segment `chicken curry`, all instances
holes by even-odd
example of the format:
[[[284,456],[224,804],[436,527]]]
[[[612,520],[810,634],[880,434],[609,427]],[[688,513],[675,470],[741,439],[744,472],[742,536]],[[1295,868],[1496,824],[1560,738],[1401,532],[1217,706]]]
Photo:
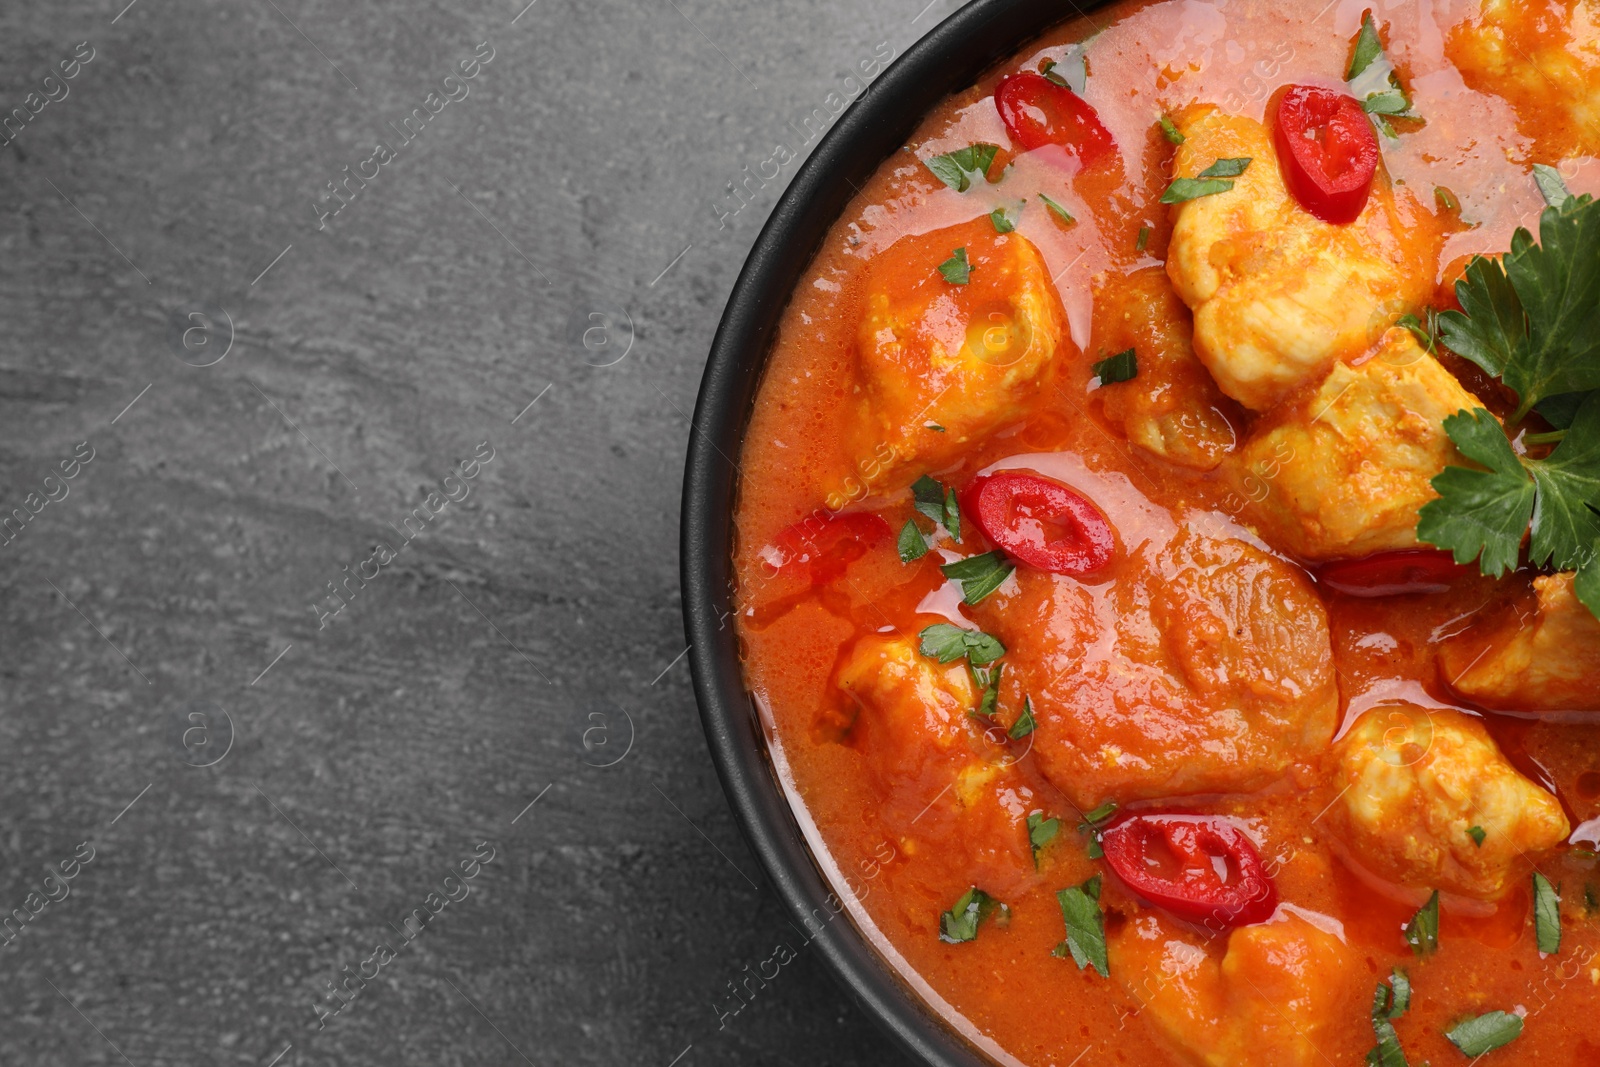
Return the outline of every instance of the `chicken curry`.
[[[792,804],[853,918],[917,992],[985,1053],[1002,1063],[1200,1065],[1600,1064],[1600,325],[1600,138],[1600,1],[1398,0],[1291,7],[1254,0],[1117,4],[1050,32],[930,113],[835,223],[783,317],[741,455],[735,602],[746,676]]]

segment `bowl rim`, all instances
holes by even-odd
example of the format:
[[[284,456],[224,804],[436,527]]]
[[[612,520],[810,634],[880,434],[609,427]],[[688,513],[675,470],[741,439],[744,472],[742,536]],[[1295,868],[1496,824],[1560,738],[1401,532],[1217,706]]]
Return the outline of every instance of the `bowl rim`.
[[[815,915],[835,898],[777,778],[754,702],[745,687],[732,617],[733,510],[736,498],[739,456],[776,326],[822,241],[860,186],[895,152],[931,109],[1050,28],[1102,6],[1107,0],[972,0],[896,57],[827,131],[774,207],[737,277],[712,344],[694,412],[686,461],[680,527],[680,578],[693,684],[707,741],[723,789],[747,840],[788,914],[804,924],[832,976],[905,1051],[934,1067],[985,1067],[994,1063],[918,995],[850,919],[812,930]]]

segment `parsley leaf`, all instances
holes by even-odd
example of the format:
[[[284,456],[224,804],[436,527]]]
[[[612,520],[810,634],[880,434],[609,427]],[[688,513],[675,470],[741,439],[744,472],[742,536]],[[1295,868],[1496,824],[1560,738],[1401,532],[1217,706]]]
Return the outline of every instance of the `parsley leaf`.
[[[1036,725],[1031,706],[1031,699],[1025,696],[1023,712],[1009,730],[1007,736],[1012,740],[1018,740],[1031,734],[1036,727]]]
[[[1529,558],[1538,566],[1552,560],[1559,569],[1569,569],[1585,559],[1600,534],[1600,392],[1595,392],[1582,404],[1560,444],[1545,460],[1523,460],[1538,490],[1532,521]]]
[[[1536,492],[1533,480],[1511,448],[1500,425],[1491,414],[1482,408],[1455,413],[1444,421],[1446,432],[1464,456],[1486,467],[1487,471],[1449,466],[1430,481],[1440,497],[1419,509],[1418,539],[1452,551],[1456,563],[1466,563],[1478,557],[1482,573],[1497,577],[1516,566],[1523,533],[1532,518]]]
[[[1424,957],[1436,951],[1438,946],[1440,894],[1436,889],[1404,928],[1404,938],[1417,956]]]
[[[972,886],[957,900],[951,910],[941,914],[939,939],[945,943],[956,944],[974,940],[980,923],[998,911],[1003,922],[1010,915],[1008,906],[997,901],[981,889]]]
[[[1039,193],[1039,197],[1051,211],[1065,222],[1070,223],[1075,222],[1075,218],[1067,211],[1065,207],[1043,193]]]
[[[1060,820],[1055,818],[1046,818],[1041,810],[1028,814],[1026,822],[1034,864],[1037,870],[1040,851],[1057,837],[1060,827]]]
[[[1538,245],[1526,229],[1518,229],[1502,262],[1475,256],[1455,288],[1462,310],[1440,313],[1445,345],[1499,378],[1519,395],[1519,409],[1509,421],[1517,424],[1539,402],[1550,397],[1600,388],[1600,204],[1587,197],[1571,197],[1558,207],[1548,207],[1541,213]]]
[[[1104,977],[1109,977],[1109,970],[1103,916],[1098,902],[1100,893],[1101,877],[1097,875],[1078,886],[1058,891],[1057,897],[1067,931],[1067,939],[1055,948],[1052,954],[1058,957],[1071,957],[1080,970],[1091,965]]]
[[[1376,987],[1371,1013],[1371,1021],[1377,1040],[1377,1046],[1367,1054],[1366,1063],[1371,1067],[1409,1067],[1392,1020],[1404,1014],[1409,1008],[1411,989],[1408,978],[1402,970],[1394,968],[1387,985],[1380,981]]]
[[[1523,1028],[1523,1020],[1516,1015],[1502,1011],[1493,1011],[1477,1017],[1463,1021],[1446,1033],[1446,1037],[1466,1056],[1476,1057],[1504,1046],[1519,1036]]]
[[[964,285],[969,281],[971,270],[965,247],[954,249],[949,259],[939,265],[938,270],[945,280],[951,284]]]
[[[984,554],[966,557],[941,566],[941,571],[946,577],[961,582],[964,602],[968,604],[976,604],[991,593],[1016,569],[1006,561],[1002,552],[996,550]]]
[[[1406,329],[1411,332],[1418,342],[1431,355],[1435,354],[1439,338],[1438,311],[1432,307],[1424,310],[1424,319],[1419,319],[1416,315],[1408,313],[1396,320],[1395,325]]]
[[[1177,178],[1172,181],[1160,198],[1162,204],[1176,204],[1231,190],[1234,186],[1234,181],[1223,179],[1203,179]]]
[[[1363,110],[1374,117],[1375,124],[1388,136],[1394,136],[1394,130],[1383,116],[1416,118],[1410,111],[1411,102],[1384,51],[1376,24],[1370,11],[1365,13],[1354,45],[1346,79],[1352,95],[1362,102]]]
[[[1236,177],[1244,173],[1253,160],[1247,156],[1237,158],[1219,158],[1210,166],[1200,172],[1198,177],[1203,179],[1224,178]]]
[[[911,486],[915,509],[934,522],[945,527],[953,538],[960,540],[960,510],[953,491],[925,474]]]
[[[1571,194],[1557,169],[1544,164],[1533,164],[1532,170],[1535,183],[1548,206],[1560,207]]]
[[[966,656],[971,665],[981,667],[987,666],[1005,654],[1005,648],[999,640],[989,634],[944,623],[932,624],[920,632],[920,652],[944,664]]]
[[[1004,664],[996,664],[992,670],[978,667],[970,667],[974,682],[982,689],[978,707],[972,714],[982,719],[992,719],[996,713],[1000,681]]]
[[[1115,801],[1108,801],[1082,816],[1084,821],[1078,824],[1077,829],[1080,834],[1088,834],[1090,838],[1086,851],[1089,859],[1097,859],[1103,856],[1100,831],[1119,808]]]
[[[1009,216],[1003,207],[997,207],[989,215],[990,220],[996,232],[1000,234],[1012,233],[1015,229],[1015,224]]]
[[[982,176],[987,183],[987,173],[1000,147],[983,141],[955,151],[926,159],[925,164],[944,184],[958,192],[965,192],[970,188],[973,176]]]
[[[1534,908],[1537,944],[1540,952],[1547,955],[1559,952],[1562,934],[1559,909],[1560,898],[1557,889],[1537,870],[1533,875]]]
[[[1487,835],[1485,830],[1480,826],[1474,825],[1467,830],[1468,835],[1472,838],[1477,847],[1481,847]]]
[[[1053,83],[1066,88],[1080,95],[1085,91],[1087,75],[1086,52],[1082,44],[1074,44],[1067,48],[1062,60],[1058,63],[1054,61],[1046,61],[1040,70],[1045,78]]]
[[[902,562],[908,564],[922,558],[929,550],[926,540],[913,519],[908,519],[899,536],[897,545],[899,556]]]
[[[1355,43],[1351,60],[1346,76],[1346,81],[1353,81],[1367,70],[1373,62],[1383,56],[1383,48],[1374,22],[1369,12],[1364,15]]]
[[[1182,145],[1186,139],[1185,135],[1178,129],[1168,116],[1162,115],[1159,119],[1160,127],[1165,138],[1173,145]]]
[[[1150,234],[1150,227],[1147,225],[1142,225],[1138,232],[1136,240],[1136,251],[1142,252],[1146,250]]]
[[[1130,380],[1136,377],[1138,369],[1136,349],[1130,348],[1115,355],[1093,363],[1091,369],[1102,386]]]

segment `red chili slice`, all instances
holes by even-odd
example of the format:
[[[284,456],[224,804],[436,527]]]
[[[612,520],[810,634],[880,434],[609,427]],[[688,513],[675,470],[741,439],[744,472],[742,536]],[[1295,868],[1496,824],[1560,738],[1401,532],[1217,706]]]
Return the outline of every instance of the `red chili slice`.
[[[1002,472],[975,480],[964,493],[967,511],[991,542],[1013,558],[1038,569],[1058,574],[1083,575],[1099,570],[1112,558],[1115,537],[1108,521],[1088,499],[1062,485],[1030,473]]]
[[[1314,216],[1334,224],[1346,224],[1359,217],[1370,192],[1379,159],[1379,146],[1369,118],[1356,98],[1324,88],[1312,86],[1291,86],[1278,102],[1275,119],[1275,143],[1285,184],[1296,200]]]
[[[1006,76],[997,84],[994,96],[997,109],[1012,140],[1021,150],[1030,151],[1048,145],[1058,145],[1076,157],[1085,168],[1116,151],[1115,141],[1091,105],[1067,87],[1056,84],[1038,73],[1025,71]]]
[[[1379,597],[1417,593],[1436,593],[1448,590],[1453,582],[1475,569],[1469,565],[1457,564],[1450,552],[1434,549],[1412,549],[1387,552],[1359,559],[1337,561],[1323,566],[1317,572],[1318,581],[1339,592],[1358,597]]]
[[[815,585],[837,578],[849,564],[862,557],[872,545],[888,537],[891,531],[887,522],[877,515],[861,512],[831,515],[819,510],[807,518],[782,530],[762,555],[774,574],[796,577]]]
[[[1264,921],[1275,912],[1279,900],[1274,882],[1267,873],[1253,844],[1238,827],[1217,818],[1193,815],[1161,814],[1126,816],[1102,831],[1101,843],[1105,858],[1116,875],[1137,895],[1183,919],[1221,929]]]

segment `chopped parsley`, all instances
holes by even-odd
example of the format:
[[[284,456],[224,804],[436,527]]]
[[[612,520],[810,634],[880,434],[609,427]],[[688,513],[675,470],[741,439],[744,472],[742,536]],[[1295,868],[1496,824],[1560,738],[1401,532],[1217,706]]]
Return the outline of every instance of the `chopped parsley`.
[[[1234,187],[1234,181],[1225,179],[1207,179],[1177,178],[1171,182],[1160,198],[1162,204],[1176,204],[1228,191]]]
[[[989,215],[990,221],[998,234],[1007,234],[1015,231],[1015,224],[1003,207],[997,207]]]
[[[1168,116],[1162,115],[1159,119],[1159,124],[1162,132],[1167,141],[1174,145],[1182,145],[1187,138],[1178,129]]]
[[[914,518],[909,517],[899,536],[897,545],[899,556],[902,562],[908,564],[921,558],[927,554],[929,547]]]
[[[1103,856],[1100,832],[1119,808],[1115,801],[1108,801],[1082,816],[1084,820],[1078,824],[1077,829],[1080,834],[1087,834],[1089,838],[1087,849],[1088,858],[1097,859]]]
[[[1577,597],[1600,616],[1600,384],[1600,204],[1588,196],[1570,196],[1541,212],[1539,244],[1526,229],[1518,229],[1503,260],[1473,257],[1455,291],[1462,310],[1440,312],[1438,320],[1442,343],[1496,377],[1518,395],[1518,407],[1507,423],[1514,426],[1536,409],[1560,434],[1538,435],[1529,443],[1558,443],[1543,459],[1516,455],[1496,419],[1482,408],[1459,412],[1445,420],[1445,430],[1461,452],[1485,470],[1449,466],[1431,482],[1441,496],[1420,509],[1418,539],[1452,551],[1460,564],[1476,558],[1483,573],[1497,577],[1517,564],[1524,533],[1530,533],[1528,555],[1534,565],[1577,571]]]
[[[1494,1011],[1463,1021],[1447,1032],[1445,1036],[1467,1057],[1476,1057],[1504,1046],[1519,1036],[1523,1028],[1523,1020],[1519,1016],[1503,1011]]]
[[[1355,43],[1346,78],[1352,95],[1361,101],[1363,109],[1386,136],[1394,137],[1395,132],[1387,117],[1417,118],[1411,111],[1411,102],[1383,49],[1376,24],[1369,10],[1364,16]]]
[[[946,577],[959,582],[962,587],[964,601],[968,604],[976,604],[991,593],[1016,569],[1006,561],[1003,553],[996,550],[978,555],[970,556],[941,566],[941,571]]]
[[[1440,907],[1440,893],[1435,889],[1427,901],[1404,927],[1404,936],[1407,943],[1418,957],[1425,957],[1437,951],[1438,945]]]
[[[972,715],[987,720],[992,720],[997,710],[999,688],[1003,665],[997,663],[992,669],[977,667],[969,667],[974,682],[981,690],[979,705]]]
[[[1377,1040],[1376,1047],[1367,1054],[1366,1063],[1371,1067],[1409,1067],[1392,1021],[1408,1011],[1411,995],[1411,989],[1408,978],[1402,970],[1394,968],[1387,985],[1381,981],[1377,984],[1371,1011],[1371,1021]]]
[[[1097,874],[1080,885],[1058,891],[1057,897],[1067,931],[1067,938],[1053,950],[1052,955],[1061,958],[1071,957],[1080,970],[1092,965],[1103,977],[1109,977],[1109,970],[1103,916],[1098,902],[1102,880]]]
[[[1142,252],[1146,250],[1150,233],[1150,227],[1147,225],[1141,225],[1136,240],[1136,251]]]
[[[1487,835],[1485,830],[1480,826],[1474,825],[1467,830],[1468,835],[1471,837],[1477,847],[1481,847]]]
[[[1042,810],[1029,813],[1026,820],[1029,842],[1034,864],[1037,870],[1040,851],[1054,840],[1060,830],[1060,820],[1055,818],[1046,818]]]
[[[969,281],[971,270],[965,246],[954,250],[949,258],[938,266],[938,270],[945,280],[951,284],[964,285]]]
[[[1017,720],[1007,732],[1007,736],[1012,740],[1018,740],[1031,734],[1035,730],[1036,725],[1031,706],[1031,699],[1025,696],[1023,711]]]
[[[911,486],[916,511],[945,528],[955,540],[959,540],[961,535],[959,506],[953,489],[948,488],[925,474]]]
[[[1560,207],[1571,194],[1557,169],[1544,164],[1534,164],[1532,168],[1533,176],[1538,189],[1548,205],[1552,207]]]
[[[1085,91],[1087,76],[1086,51],[1080,43],[1068,47],[1061,61],[1047,60],[1040,68],[1043,76],[1054,84],[1068,89],[1080,95]]]
[[[971,665],[981,667],[987,666],[1005,654],[1005,647],[997,638],[981,631],[968,629],[945,623],[932,624],[919,633],[919,650],[924,655],[944,664],[965,656]]]
[[[924,161],[929,170],[946,185],[958,192],[965,192],[971,187],[973,176],[980,176],[987,182],[987,173],[1000,147],[990,143],[980,142],[952,152],[932,157]]]
[[[1435,197],[1444,210],[1451,213],[1459,214],[1461,209],[1458,200],[1451,190],[1443,186],[1436,186],[1434,190]]]
[[[1075,223],[1075,218],[1061,204],[1041,192],[1039,195],[1040,200],[1044,202],[1047,208],[1065,222],[1070,223]]]
[[[1560,900],[1558,889],[1543,875],[1536,871],[1532,874],[1535,924],[1538,948],[1542,955],[1550,955],[1559,952],[1562,934],[1559,908]]]
[[[1131,348],[1107,358],[1093,363],[1091,368],[1101,386],[1127,381],[1136,377],[1138,369],[1136,349]]]
[[[925,428],[933,432],[944,433],[946,432],[946,428],[939,424],[932,422],[924,423]]]
[[[1428,307],[1424,312],[1424,317],[1420,319],[1414,314],[1406,314],[1397,319],[1395,325],[1407,329],[1426,350],[1431,355],[1435,353],[1439,341],[1438,310]]]
[[[1236,158],[1219,158],[1210,166],[1199,173],[1198,177],[1203,179],[1230,178],[1242,175],[1252,162],[1252,158],[1246,157]]]
[[[1009,907],[997,901],[981,889],[972,886],[955,903],[951,910],[941,914],[939,939],[945,943],[956,944],[971,941],[977,936],[979,924],[998,912],[1000,917],[998,921],[1004,922],[1009,916]]]

